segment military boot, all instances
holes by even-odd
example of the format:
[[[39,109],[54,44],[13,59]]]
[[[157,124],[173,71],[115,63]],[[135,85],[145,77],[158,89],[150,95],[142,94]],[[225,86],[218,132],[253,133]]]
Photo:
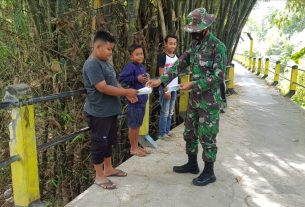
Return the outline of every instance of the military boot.
[[[193,179],[192,183],[197,186],[204,186],[210,183],[212,183],[216,181],[216,178],[214,172],[214,162],[205,162],[205,166],[203,172],[197,178]]]
[[[188,162],[185,164],[181,166],[175,166],[173,167],[173,171],[177,173],[188,173],[197,174],[199,173],[199,169],[197,159],[197,153],[196,155],[188,154]]]

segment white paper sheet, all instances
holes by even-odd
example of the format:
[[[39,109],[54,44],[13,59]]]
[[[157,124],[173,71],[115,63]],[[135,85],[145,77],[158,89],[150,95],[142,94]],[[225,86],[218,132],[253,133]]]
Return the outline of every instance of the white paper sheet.
[[[168,92],[176,91],[180,89],[178,82],[178,77],[177,77],[171,81],[167,86],[168,90]]]
[[[144,87],[138,90],[139,93],[137,94],[140,95],[148,94],[152,93],[152,88],[150,87]]]

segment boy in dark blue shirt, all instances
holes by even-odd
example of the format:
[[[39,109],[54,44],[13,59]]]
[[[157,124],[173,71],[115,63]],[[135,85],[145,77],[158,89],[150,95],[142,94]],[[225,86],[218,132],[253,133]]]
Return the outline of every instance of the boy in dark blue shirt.
[[[128,50],[130,54],[130,62],[127,63],[120,74],[119,81],[121,84],[137,90],[143,88],[148,80],[148,76],[146,72],[145,66],[142,64],[144,60],[144,54],[142,46],[134,44],[130,46]],[[133,156],[134,155],[142,157],[147,155],[150,152],[138,146],[138,139],[140,127],[142,124],[145,112],[145,108],[148,97],[147,95],[137,95],[138,102],[132,103],[128,99],[128,122],[129,134],[128,132],[131,147],[130,152]]]

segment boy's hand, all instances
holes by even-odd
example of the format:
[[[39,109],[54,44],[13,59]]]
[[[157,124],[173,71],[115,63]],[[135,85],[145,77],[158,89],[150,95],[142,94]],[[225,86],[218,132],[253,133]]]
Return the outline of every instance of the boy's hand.
[[[127,98],[129,102],[134,103],[136,103],[138,100],[137,96],[136,98],[129,98],[127,95],[126,99]]]
[[[161,84],[161,80],[160,79],[156,79],[154,80],[149,80],[146,85],[149,87],[154,87],[152,88],[157,87]]]
[[[184,83],[180,84],[180,89],[183,90],[190,90],[192,87],[192,82],[186,82],[188,83]]]
[[[164,95],[166,100],[170,100],[171,98],[171,93],[169,92],[165,92]]]
[[[137,102],[138,100],[137,96],[138,92],[137,90],[133,89],[126,89],[126,95],[125,95],[130,102],[133,103]]]
[[[140,74],[142,75],[138,75],[137,78],[138,81],[143,84],[147,82],[148,81],[148,77],[144,74]]]

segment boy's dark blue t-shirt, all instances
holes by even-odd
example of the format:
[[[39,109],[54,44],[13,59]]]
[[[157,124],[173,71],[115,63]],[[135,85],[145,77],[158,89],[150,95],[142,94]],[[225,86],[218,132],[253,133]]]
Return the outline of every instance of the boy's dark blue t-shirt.
[[[145,87],[145,84],[140,83],[137,78],[139,75],[147,73],[144,65],[143,64],[139,64],[132,62],[128,62],[123,69],[123,70],[120,75],[119,80],[119,81],[122,85],[126,85],[130,87],[129,88],[137,89],[137,90],[142,88]],[[145,107],[148,97],[147,95],[138,95],[138,102],[134,103],[127,102],[131,106],[138,106]]]

